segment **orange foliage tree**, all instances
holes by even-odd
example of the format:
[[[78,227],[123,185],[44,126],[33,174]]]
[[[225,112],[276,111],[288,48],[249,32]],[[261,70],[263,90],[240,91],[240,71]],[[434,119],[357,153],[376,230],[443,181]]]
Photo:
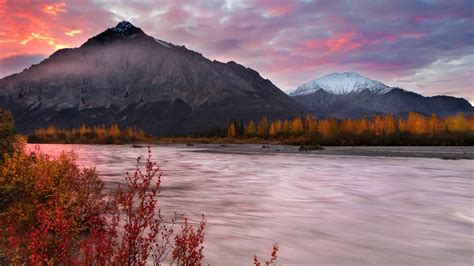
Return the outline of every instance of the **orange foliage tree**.
[[[146,141],[147,139],[146,134],[141,130],[134,127],[127,127],[122,130],[117,124],[113,124],[109,127],[102,125],[97,125],[89,127],[82,123],[79,128],[65,129],[58,128],[50,124],[46,129],[42,128],[36,129],[35,134],[28,136],[28,141],[33,143],[52,142],[79,143],[120,143],[142,141]]]
[[[356,120],[327,118],[318,120],[309,115],[302,118],[297,116],[291,120],[277,120],[270,122],[264,117],[257,125],[250,121],[245,128],[245,137],[253,137],[268,138],[281,141],[285,143],[302,143],[306,142],[339,145],[423,145],[474,145],[474,116],[466,116],[462,113],[452,116],[441,118],[434,114],[429,117],[411,111],[406,118],[400,117],[397,121],[392,114],[378,115],[372,119],[362,118]],[[234,131],[231,124],[227,131]]]

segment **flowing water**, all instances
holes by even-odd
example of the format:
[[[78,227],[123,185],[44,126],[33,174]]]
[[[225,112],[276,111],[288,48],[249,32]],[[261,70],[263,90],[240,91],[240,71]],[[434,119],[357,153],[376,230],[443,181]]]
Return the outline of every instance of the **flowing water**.
[[[418,158],[401,158],[350,156],[326,156],[306,154],[234,154],[200,152],[198,148],[178,146],[152,146],[153,156],[159,163],[163,171],[161,206],[163,210],[180,212],[197,221],[201,213],[205,213],[208,221],[205,238],[205,265],[251,265],[253,255],[269,257],[272,243],[277,242],[280,248],[278,261],[283,265],[474,265],[474,162],[470,160],[449,160]],[[43,152],[56,155],[63,150],[75,152],[80,165],[97,167],[98,171],[109,187],[122,182],[125,171],[133,171],[136,157],[146,155],[146,148],[133,148],[129,145],[118,146],[84,145],[49,145],[40,145]]]

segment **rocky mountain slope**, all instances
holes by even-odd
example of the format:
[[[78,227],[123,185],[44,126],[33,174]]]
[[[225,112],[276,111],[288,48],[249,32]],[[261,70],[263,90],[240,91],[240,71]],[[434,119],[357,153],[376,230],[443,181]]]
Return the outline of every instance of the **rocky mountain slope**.
[[[314,115],[322,117],[355,118],[363,116],[373,116],[377,114],[389,113],[402,115],[412,111],[430,115],[433,113],[443,116],[455,114],[459,112],[469,113],[473,113],[473,108],[469,102],[465,99],[446,96],[441,96],[425,97],[416,93],[393,87],[388,86],[378,81],[364,77],[354,72],[345,72],[341,73],[333,73],[311,81],[300,86],[289,95],[311,111]]]
[[[42,62],[29,68],[21,73],[9,76],[0,80],[0,107],[10,107],[14,113],[17,126],[21,131],[28,132],[40,126],[51,124],[61,127],[76,127],[83,123],[88,125],[117,123],[122,126],[136,126],[153,135],[170,135],[203,132],[213,128],[225,126],[231,119],[259,119],[266,114],[269,118],[292,116],[304,113],[304,108],[257,72],[234,62],[223,63],[206,59],[199,53],[187,49],[149,36],[140,29],[124,21],[90,39],[78,48],[59,50]]]

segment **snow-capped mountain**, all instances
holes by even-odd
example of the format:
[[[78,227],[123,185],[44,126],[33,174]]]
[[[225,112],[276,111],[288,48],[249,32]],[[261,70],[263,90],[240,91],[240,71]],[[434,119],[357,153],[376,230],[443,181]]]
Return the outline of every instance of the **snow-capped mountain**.
[[[369,117],[378,114],[388,113],[397,114],[405,114],[412,111],[430,115],[434,113],[442,116],[455,114],[459,112],[472,113],[473,109],[469,102],[465,99],[446,96],[441,96],[425,97],[416,93],[394,87],[388,86],[380,82],[360,75],[354,72],[344,72],[342,73],[333,73],[301,85],[289,95],[312,112],[315,116],[324,117],[354,118],[365,116]]]
[[[355,72],[349,71],[351,72],[333,73],[329,74],[317,79],[308,82],[300,86],[295,90],[289,93],[290,96],[304,95],[311,94],[321,89],[329,93],[341,95],[340,94],[358,93],[367,89],[372,92],[380,94],[384,94],[390,91],[392,88],[378,81],[367,78]]]

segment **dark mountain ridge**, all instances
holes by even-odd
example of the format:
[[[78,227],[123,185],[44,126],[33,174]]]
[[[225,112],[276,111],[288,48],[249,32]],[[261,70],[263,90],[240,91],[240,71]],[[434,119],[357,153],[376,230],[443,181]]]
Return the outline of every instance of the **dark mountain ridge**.
[[[224,127],[231,119],[239,119],[243,120],[258,119],[265,115],[271,118],[281,118],[304,114],[304,108],[280,90],[267,79],[262,78],[258,72],[233,62],[223,63],[206,59],[201,54],[173,44],[159,40],[147,35],[140,29],[127,22],[121,22],[115,27],[107,30],[90,39],[78,48],[62,49],[56,52],[42,62],[18,74],[11,75],[0,80],[0,106],[12,108],[18,127],[21,131],[30,132],[38,127],[52,124],[61,127],[76,127],[83,123],[88,125],[117,123],[122,126],[136,126],[151,134],[162,135],[191,134],[204,131],[217,127]]]

